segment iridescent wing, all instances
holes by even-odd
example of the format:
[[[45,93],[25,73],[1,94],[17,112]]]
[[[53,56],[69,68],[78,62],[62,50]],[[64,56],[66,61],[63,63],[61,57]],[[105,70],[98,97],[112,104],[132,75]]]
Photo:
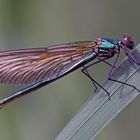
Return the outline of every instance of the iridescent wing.
[[[92,41],[87,41],[85,42],[77,42],[53,46],[46,48],[26,49],[11,51],[4,51],[0,52],[0,83],[17,84],[29,84],[38,83],[41,81],[47,81],[58,78],[69,71],[83,60],[85,56],[89,55],[93,50],[96,46],[96,44]]]

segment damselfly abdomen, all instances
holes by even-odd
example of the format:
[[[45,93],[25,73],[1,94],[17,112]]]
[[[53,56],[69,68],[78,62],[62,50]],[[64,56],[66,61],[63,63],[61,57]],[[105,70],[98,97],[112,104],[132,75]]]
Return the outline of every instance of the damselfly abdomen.
[[[97,89],[97,85],[101,88],[110,96],[109,92],[105,89],[94,79],[90,75],[87,70],[90,66],[98,63],[103,62],[111,66],[110,73],[109,71],[108,79],[118,83],[122,83],[126,85],[134,88],[140,92],[136,87],[127,83],[114,79],[113,80],[111,76],[116,63],[119,57],[121,49],[138,65],[140,64],[130,53],[130,49],[131,51],[134,47],[134,42],[130,35],[126,35],[120,40],[115,40],[107,38],[99,38],[94,41],[82,41],[64,44],[52,46],[47,48],[41,48],[23,49],[19,50],[1,51],[0,54],[0,83],[11,84],[15,84],[30,85],[25,88],[5,98],[0,101],[0,107],[4,106],[8,103],[13,101],[17,98],[19,98],[52,82],[77,69],[82,67],[82,72],[91,79],[91,80]],[[113,64],[109,64],[106,60],[113,57],[116,57]],[[91,60],[94,63],[87,65]]]

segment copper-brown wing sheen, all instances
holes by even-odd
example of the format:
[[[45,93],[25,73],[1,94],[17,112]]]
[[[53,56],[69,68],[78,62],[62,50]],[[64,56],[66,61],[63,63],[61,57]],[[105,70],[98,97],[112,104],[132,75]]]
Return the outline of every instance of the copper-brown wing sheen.
[[[23,49],[19,50],[3,51],[0,52],[0,83],[17,84],[26,84],[39,83],[39,82],[44,80],[48,81],[57,78],[61,76],[70,70],[81,62],[87,55],[91,54],[94,49],[96,46],[95,42],[91,41],[87,41],[83,42],[76,42],[65,44],[57,45],[46,48]]]

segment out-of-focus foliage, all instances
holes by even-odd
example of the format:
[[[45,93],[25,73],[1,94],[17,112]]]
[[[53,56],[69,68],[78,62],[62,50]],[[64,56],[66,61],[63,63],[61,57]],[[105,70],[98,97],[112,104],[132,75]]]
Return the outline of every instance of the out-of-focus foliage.
[[[0,50],[16,49],[34,47],[46,47],[49,45],[82,40],[93,40],[99,37],[121,38],[123,34],[128,33],[132,34],[135,38],[136,42],[140,40],[140,33],[139,28],[140,22],[138,10],[139,10],[140,1],[136,0],[130,1],[125,0],[123,1],[119,0],[115,1],[107,0],[105,1],[97,0],[33,0],[0,0]],[[15,102],[0,110],[0,138],[6,140],[53,140],[79,109],[82,104],[86,101],[94,89],[93,86],[87,78],[82,75],[80,71],[77,71],[59,80],[54,83],[43,88]],[[137,100],[121,113],[101,134],[97,136],[96,140],[124,140],[139,139],[139,130],[140,122],[139,124],[140,113],[138,100]],[[90,71],[97,80],[102,82],[106,75],[108,68],[101,64],[90,69]],[[0,86],[1,92],[1,98],[18,89],[15,87],[2,85]],[[22,86],[18,87],[22,89]]]

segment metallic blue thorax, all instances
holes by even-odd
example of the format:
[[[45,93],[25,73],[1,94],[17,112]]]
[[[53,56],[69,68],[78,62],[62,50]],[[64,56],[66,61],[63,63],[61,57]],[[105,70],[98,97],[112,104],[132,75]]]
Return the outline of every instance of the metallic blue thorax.
[[[99,48],[105,50],[111,49],[115,49],[117,45],[118,45],[120,41],[119,40],[115,40],[107,38],[101,38],[101,46],[100,44]]]
[[[121,40],[115,40],[107,38],[100,38],[99,41],[100,41],[100,45],[98,47],[98,51],[94,50],[90,55],[86,56],[84,60],[81,62],[88,62],[94,59],[98,56],[99,57],[107,57],[105,58],[110,57],[112,57],[115,52],[112,50],[115,50],[118,45],[120,41]]]

